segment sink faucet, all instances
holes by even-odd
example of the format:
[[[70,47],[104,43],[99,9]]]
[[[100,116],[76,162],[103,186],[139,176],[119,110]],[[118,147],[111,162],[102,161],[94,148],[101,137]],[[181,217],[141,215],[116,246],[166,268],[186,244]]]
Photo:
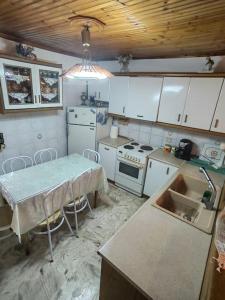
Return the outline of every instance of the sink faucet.
[[[212,193],[210,199],[203,199],[203,203],[205,204],[206,208],[206,209],[213,210],[214,202],[215,202],[216,194],[217,192],[214,184],[208,173],[204,167],[200,167],[199,169],[205,176],[208,182],[209,186],[209,187],[212,191]]]

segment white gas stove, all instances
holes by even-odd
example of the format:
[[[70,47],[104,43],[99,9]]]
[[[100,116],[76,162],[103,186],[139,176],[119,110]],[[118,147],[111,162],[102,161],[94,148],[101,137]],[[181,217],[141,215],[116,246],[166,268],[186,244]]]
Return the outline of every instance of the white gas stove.
[[[116,185],[117,185],[139,196],[142,196],[143,189],[146,172],[147,163],[148,161],[148,157],[156,148],[149,146],[151,145],[141,144],[137,142],[133,141],[129,143],[122,146],[118,147],[117,152],[116,170],[115,181]]]

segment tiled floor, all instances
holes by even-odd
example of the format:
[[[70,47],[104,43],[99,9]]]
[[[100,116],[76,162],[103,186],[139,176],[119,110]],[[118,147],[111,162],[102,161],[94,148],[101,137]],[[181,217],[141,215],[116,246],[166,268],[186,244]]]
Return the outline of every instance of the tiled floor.
[[[94,211],[94,218],[90,217],[87,212],[80,218],[80,225],[79,238],[70,235],[66,227],[54,234],[53,238],[54,252],[54,262],[49,264],[49,253],[47,237],[37,237],[30,243],[30,254],[28,257],[23,248],[19,247],[15,236],[2,242],[0,248],[0,300],[43,300],[54,299],[65,300],[69,299],[90,300],[98,299],[100,276],[101,259],[97,253],[98,248],[105,243],[136,210],[143,204],[144,200],[111,185],[109,195],[112,202],[108,205],[100,203]]]

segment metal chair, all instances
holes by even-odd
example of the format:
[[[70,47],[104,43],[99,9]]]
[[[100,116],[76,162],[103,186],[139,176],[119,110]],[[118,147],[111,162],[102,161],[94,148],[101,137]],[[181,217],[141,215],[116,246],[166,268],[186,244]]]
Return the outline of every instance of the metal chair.
[[[15,171],[21,169],[27,168],[31,166],[33,166],[33,161],[31,157],[27,156],[17,156],[19,157],[14,157],[6,159],[2,164],[2,170],[4,174]]]
[[[12,215],[12,212],[10,207],[6,202],[0,195],[1,199],[2,198],[1,201],[0,210],[1,219],[0,232],[1,232],[0,241],[5,239],[13,235],[13,232],[10,232]],[[17,170],[27,168],[31,166],[33,166],[33,161],[31,157],[27,156],[19,156],[17,157],[13,157],[5,160],[2,164],[2,170],[4,174],[6,174],[10,172],[13,172]]]
[[[92,169],[88,169],[87,171],[83,172],[80,176],[75,178],[71,180],[70,185],[71,192],[71,196],[73,200],[72,202],[65,206],[65,213],[68,214],[74,214],[75,222],[75,226],[77,237],[78,235],[78,221],[77,214],[81,212],[88,206],[89,209],[92,215],[92,209],[88,198],[85,192],[86,188],[90,183]]]
[[[89,149],[85,149],[83,152],[83,156],[87,158],[96,162],[96,163],[100,163],[100,154],[96,151]]]
[[[42,149],[38,151],[34,154],[34,161],[36,165],[47,161],[51,161],[57,159],[58,155],[57,150],[54,148],[45,148],[47,149]]]
[[[53,250],[52,243],[51,234],[60,228],[65,220],[72,235],[74,233],[66,216],[63,208],[67,195],[71,196],[70,189],[70,182],[66,181],[54,187],[50,190],[43,192],[36,196],[42,203],[45,219],[38,227],[46,226],[48,230],[42,230],[38,231],[36,230],[32,230],[32,233],[39,235],[48,235],[48,239],[49,243],[51,258],[51,262],[53,262]],[[62,218],[58,225],[56,222],[61,215]],[[54,224],[54,226],[50,227],[50,224]]]

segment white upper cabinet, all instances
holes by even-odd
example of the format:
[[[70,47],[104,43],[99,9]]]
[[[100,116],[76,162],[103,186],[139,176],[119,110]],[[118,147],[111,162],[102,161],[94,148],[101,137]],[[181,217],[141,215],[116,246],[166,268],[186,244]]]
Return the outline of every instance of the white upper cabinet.
[[[154,77],[131,77],[129,81],[129,87],[128,102],[126,108],[126,117],[145,120],[150,121],[156,121],[157,116],[160,97],[163,79]]]
[[[212,131],[218,132],[225,133],[225,82],[224,82],[222,87],[219,99],[217,105],[216,109],[212,123],[211,127],[211,131]]]
[[[222,78],[191,78],[190,83],[188,94],[183,115],[182,121],[182,125],[185,126],[202,129],[209,130],[210,128],[215,109],[219,96],[221,87],[223,80]]]
[[[110,88],[109,107],[109,113],[117,114],[125,116],[126,105],[128,98],[129,78],[130,77],[122,76],[116,76],[110,79]]]
[[[161,122],[178,125],[181,124],[183,112],[188,91],[189,84],[190,82],[190,78],[180,77],[165,77],[163,81],[163,86],[160,101],[159,112],[158,117],[158,121]]]
[[[95,97],[96,100],[107,101],[108,103],[109,99],[109,79],[105,79],[101,80],[89,80],[88,83],[88,95],[91,96],[95,96]]]

